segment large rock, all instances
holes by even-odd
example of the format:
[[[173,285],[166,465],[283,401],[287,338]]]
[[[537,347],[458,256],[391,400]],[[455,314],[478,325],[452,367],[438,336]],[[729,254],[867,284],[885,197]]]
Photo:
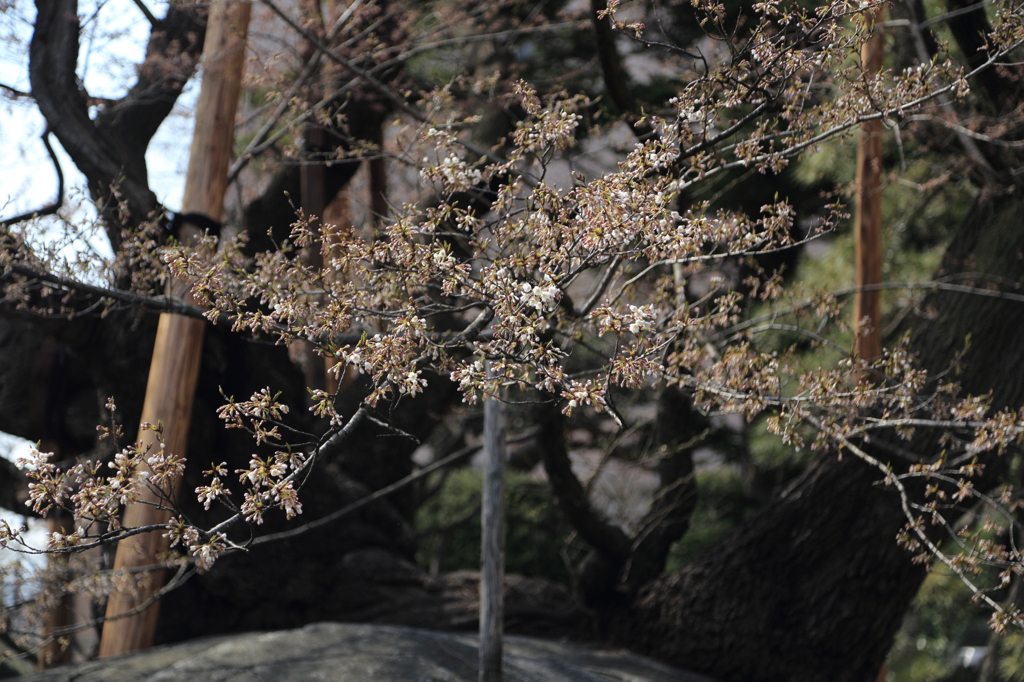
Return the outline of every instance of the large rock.
[[[299,629],[261,634],[257,633],[203,639],[129,655],[63,667],[18,678],[24,682],[443,682],[477,682],[478,643],[475,635],[444,633],[393,626],[321,623]],[[505,641],[504,676],[506,682],[711,682],[710,678],[675,669],[629,653],[592,650],[565,644],[510,635]]]

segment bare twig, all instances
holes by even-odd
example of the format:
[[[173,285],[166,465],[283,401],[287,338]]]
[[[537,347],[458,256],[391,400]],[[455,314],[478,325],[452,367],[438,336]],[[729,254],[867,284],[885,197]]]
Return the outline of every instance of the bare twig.
[[[447,457],[405,477],[396,482],[315,521],[310,522],[289,530],[261,536],[252,541],[251,545],[256,545],[283,539],[288,539],[333,522],[377,500],[401,489],[439,469],[453,464],[477,452],[481,446],[469,446],[458,451]]]
[[[47,129],[42,135],[41,139],[51,159],[58,178],[58,187],[56,200],[42,208],[6,219],[0,220],[0,228],[4,228],[10,225],[43,216],[56,214],[63,205],[64,197],[64,177],[60,163],[48,139],[51,130]]]

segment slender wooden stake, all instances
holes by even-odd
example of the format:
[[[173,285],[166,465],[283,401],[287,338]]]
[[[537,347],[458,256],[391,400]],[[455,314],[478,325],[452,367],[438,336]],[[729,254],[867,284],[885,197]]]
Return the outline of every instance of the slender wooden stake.
[[[251,3],[220,0],[212,2],[204,48],[204,68],[182,208],[182,213],[198,213],[219,221],[222,215],[242,72]],[[142,413],[142,423],[161,424],[166,451],[178,456],[185,456],[190,416],[201,356],[204,321],[171,314],[161,314]],[[158,602],[137,614],[125,616],[152,596],[163,583],[163,571],[141,572],[137,588],[110,595],[100,646],[101,658],[152,647],[158,613]],[[118,544],[114,570],[143,568],[155,564],[160,554],[168,550],[168,540],[159,531],[134,536]],[[160,496],[148,489],[140,501],[127,508],[123,524],[128,527],[167,523],[171,513],[154,507]],[[154,452],[159,448],[155,431],[140,428],[139,441]],[[188,297],[188,282],[172,282],[168,288],[172,295]],[[179,485],[174,481],[162,494],[173,500]],[[191,235],[183,229],[182,240],[195,234],[194,228]]]
[[[74,606],[71,594],[63,594],[46,616],[46,620],[42,634],[45,637],[74,623]],[[38,653],[37,666],[39,670],[61,665],[70,662],[70,644],[67,637],[62,641],[59,637],[42,646]],[[68,555],[51,555],[48,560],[50,573],[57,584],[62,586],[68,578]],[[73,517],[65,513],[53,513],[48,519],[48,531],[69,534],[74,531],[75,525]],[[41,448],[46,451],[52,448]]]
[[[325,209],[325,216],[324,223],[346,228],[351,224],[349,210],[349,186],[344,186]],[[324,362],[326,375],[325,379],[326,391],[332,395],[352,382],[356,373],[351,371],[344,371],[340,375],[331,370],[337,364],[334,357],[325,357]],[[336,236],[326,235],[327,245],[330,250],[337,242]],[[342,274],[332,270],[325,275],[331,279],[342,278]]]
[[[68,397],[66,353],[54,338],[48,336],[38,348],[32,362],[30,387],[26,399],[28,433],[37,434],[39,451],[51,453],[55,462],[63,460],[57,425],[62,418]],[[46,615],[42,633],[44,638],[73,623],[72,595],[61,594]],[[68,663],[69,648],[57,638],[41,646],[38,652],[37,663],[39,670]],[[68,577],[68,555],[51,555],[47,559],[50,588],[62,590]],[[66,534],[73,532],[74,519],[62,509],[51,510],[47,523],[48,532]]]
[[[308,265],[316,270],[322,270],[324,265],[322,250],[322,235],[321,231],[326,205],[324,181],[324,167],[319,155],[325,140],[324,131],[316,124],[307,124],[304,129],[305,145],[306,149],[300,170],[301,206],[306,218],[316,229],[319,236],[303,253],[303,259]],[[323,390],[327,387],[326,362],[316,353],[313,342],[303,340],[295,340],[289,349],[291,356],[299,362],[305,376],[306,385],[310,388]],[[312,405],[311,396],[307,396],[307,404]]]
[[[872,120],[861,124],[857,151],[855,225],[856,285],[860,287],[882,283],[881,213],[882,125],[881,120]],[[857,291],[854,301],[854,357],[868,362],[882,355],[880,291],[876,289],[871,291]],[[861,56],[864,77],[873,77],[882,70],[884,58],[884,36],[881,26],[884,16],[884,7],[879,5],[871,19],[873,30],[871,37],[862,45]],[[887,669],[883,661],[876,682],[885,682]],[[870,376],[864,372],[861,380],[869,382]]]
[[[370,191],[370,211],[371,215],[370,222],[375,227],[375,232],[381,229],[389,212],[389,207],[387,195],[387,166],[383,155],[384,145],[384,132],[383,125],[374,129],[374,138],[372,142],[379,148],[379,153],[369,159],[368,164]]]
[[[484,407],[484,429],[485,461],[483,481],[482,516],[482,565],[480,591],[480,619],[479,682],[502,682],[503,616],[503,591],[505,556],[504,468],[505,464],[504,439],[504,405],[499,399],[486,400]],[[488,364],[488,375],[492,371]]]
[[[856,285],[860,287],[881,283],[881,177],[882,155],[882,124],[879,119],[861,124],[857,155],[855,225],[856,259]],[[880,329],[880,291],[858,291],[854,300],[854,355],[861,360],[871,360],[880,356],[882,352]],[[865,78],[879,74],[883,64],[884,50],[884,36],[880,28],[884,10],[879,6],[872,20],[875,26],[874,33],[863,45],[861,56]]]

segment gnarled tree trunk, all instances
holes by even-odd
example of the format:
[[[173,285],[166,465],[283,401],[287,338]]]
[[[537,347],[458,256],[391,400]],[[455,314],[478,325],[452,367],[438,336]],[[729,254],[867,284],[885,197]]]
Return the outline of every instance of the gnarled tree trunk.
[[[644,587],[621,622],[620,639],[635,649],[728,681],[873,681],[910,602],[927,572],[895,540],[906,521],[896,491],[881,482],[881,473],[853,457],[826,453],[767,508],[680,572],[658,578]],[[926,315],[915,323],[913,342],[925,367],[939,372],[963,353],[959,378],[965,393],[978,395],[992,390],[995,408],[1024,404],[1024,376],[1016,371],[1024,365],[1024,303],[974,294],[938,292],[929,295],[920,307]],[[968,217],[944,257],[941,274],[968,271],[1000,281],[1020,281],[1024,271],[1024,233],[1018,225],[1024,202],[1013,196],[980,204]],[[1006,461],[989,452],[984,479],[991,483]],[[923,459],[937,451],[937,444],[919,438],[912,443]]]

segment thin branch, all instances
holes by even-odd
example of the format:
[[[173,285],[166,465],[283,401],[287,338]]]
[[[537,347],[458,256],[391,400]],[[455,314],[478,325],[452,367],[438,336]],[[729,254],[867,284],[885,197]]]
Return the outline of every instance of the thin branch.
[[[57,196],[55,201],[40,209],[22,214],[8,219],[0,220],[0,229],[23,221],[43,216],[56,214],[63,205],[64,197],[64,177],[60,163],[48,139],[50,132],[49,128],[42,134],[41,139],[51,159],[58,178],[58,185]]]
[[[921,520],[912,511],[908,493],[901,480],[889,466],[876,459],[841,435],[839,441],[843,447],[859,458],[884,474],[886,483],[895,487],[899,495],[901,506],[910,528],[919,541],[925,546],[932,555],[946,565],[978,599],[982,601],[996,613],[1001,614],[1007,613],[1005,608],[987,595],[985,590],[976,586],[961,565],[943,552],[928,536],[921,527]],[[1019,616],[1014,619],[1015,624],[1024,629],[1024,621]]]
[[[422,123],[430,123],[428,117],[422,112],[408,103],[399,93],[376,78],[371,71],[362,68],[340,55],[325,44],[314,34],[303,27],[271,0],[259,0],[294,30],[300,34],[327,57],[350,72],[390,101],[396,108]],[[470,151],[480,156],[485,157],[497,163],[503,163],[504,160],[488,150],[483,149],[468,141],[459,139],[458,143]]]
[[[919,25],[920,28],[926,28],[934,24],[945,21],[976,11],[984,9],[986,7],[994,4],[993,0],[986,0],[969,6],[945,13],[922,22]]]
[[[1001,140],[975,131],[941,117],[930,115],[917,115],[908,117],[907,121],[924,121],[937,123],[946,127],[958,133],[986,143],[1009,148],[1019,148],[1024,147],[1024,141],[1011,141]]]
[[[56,288],[113,300],[128,304],[150,312],[169,312],[192,318],[208,319],[203,309],[168,296],[149,296],[116,289],[93,285],[70,278],[36,270],[30,267],[17,263],[12,263],[5,266],[3,276],[13,274],[34,279]],[[225,322],[230,322],[232,318],[227,318]]]
[[[289,130],[289,126],[284,126],[269,141],[265,138],[287,110],[293,98],[315,72],[322,59],[322,53],[318,51],[309,57],[302,70],[290,89],[281,98],[280,102],[273,113],[250,141],[247,146],[231,165],[228,175],[228,184],[232,183],[249,162],[268,148]],[[354,13],[362,5],[362,0],[356,0],[339,16],[326,40],[330,43],[334,41],[338,34]],[[306,120],[322,108],[338,100],[340,93],[347,92],[348,88],[343,88],[304,113],[296,123]]]
[[[840,345],[809,330],[796,325],[791,325],[772,323],[755,327],[750,329],[751,333],[759,333],[769,331],[787,331],[797,333],[806,336],[819,343],[839,352],[845,356],[849,354],[849,349]]]
[[[469,446],[458,451],[449,456],[403,478],[396,482],[315,521],[310,522],[289,530],[261,536],[252,541],[251,545],[257,545],[278,540],[288,539],[333,522],[340,518],[405,487],[437,470],[455,463],[460,460],[466,458],[480,450],[480,446]]]
[[[804,151],[833,138],[865,122],[896,117],[904,117],[906,113],[932,101],[939,100],[960,87],[959,80],[968,80],[997,64],[999,59],[1024,45],[1024,40],[1020,40],[991,55],[987,60],[955,82],[937,89],[927,94],[893,108],[859,116],[816,134],[780,152],[766,153],[724,164],[703,172],[697,177],[681,184],[680,190],[685,190],[697,183],[737,168],[748,168],[780,158],[794,158]],[[702,143],[680,153],[676,162],[681,162],[690,151],[704,147],[706,143]],[[984,170],[986,162],[983,157],[974,159]],[[969,151],[972,141],[964,136],[965,145]],[[718,134],[715,139],[721,140],[723,134]]]
[[[31,93],[20,90],[0,82],[0,89],[4,90],[16,99],[25,98],[32,98]]]
[[[11,263],[6,265],[0,278],[13,274],[34,279],[54,288],[121,302],[151,313],[172,313],[196,319],[210,320],[210,311],[189,304],[179,299],[166,296],[149,296],[121,290],[93,285],[70,278],[40,271],[20,263]],[[449,348],[455,348],[481,335],[484,329],[493,317],[493,311],[488,307],[476,317],[464,330],[444,332],[428,333],[425,339]],[[351,345],[359,342],[363,337],[362,333],[351,332],[326,336],[316,340],[323,344],[332,343],[339,346]],[[231,326],[243,316],[219,313],[213,322],[218,325]],[[273,325],[270,331],[284,335],[294,335],[285,326]]]
[[[948,283],[941,281],[909,283],[892,282],[845,288],[831,293],[830,295],[837,298],[852,295],[861,291],[898,289],[936,291],[946,291],[1006,300],[1024,303],[1024,295],[1001,291]],[[772,312],[763,314],[723,330],[712,338],[719,339],[772,320],[779,316],[789,314],[817,305],[818,301],[807,300]]]
[[[601,280],[581,309],[576,313],[580,317],[586,317],[593,309],[599,301],[617,272],[622,261],[620,257],[616,256],[608,266]]]

